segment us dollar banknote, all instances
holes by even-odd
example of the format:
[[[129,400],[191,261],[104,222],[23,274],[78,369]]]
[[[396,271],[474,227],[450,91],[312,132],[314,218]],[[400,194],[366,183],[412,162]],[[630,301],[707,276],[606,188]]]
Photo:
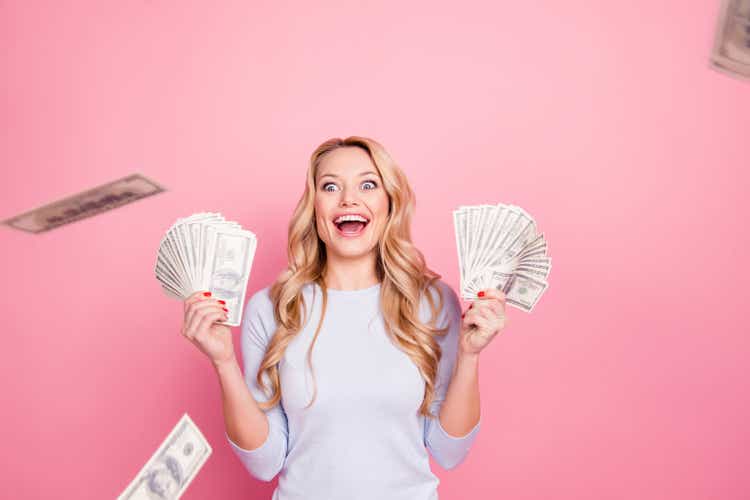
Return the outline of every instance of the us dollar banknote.
[[[217,320],[217,322],[229,326],[239,326],[242,318],[248,282],[257,245],[257,238],[253,232],[244,229],[236,222],[226,220],[220,213],[200,212],[187,217],[178,219],[166,232],[159,245],[154,272],[164,291],[169,297],[179,300],[184,300],[196,291],[204,290],[212,292],[212,298],[224,300],[226,307],[229,311],[227,320]]]
[[[211,446],[189,416],[185,413],[180,420],[160,446],[117,500],[152,500],[179,499],[213,451]]]
[[[121,206],[149,196],[164,192],[165,188],[140,173],[136,173],[120,179],[36,208],[3,221],[4,224],[13,228],[33,233],[41,233]]]
[[[551,265],[551,257],[547,255],[548,243],[543,233],[539,231],[535,219],[518,205],[498,203],[497,205],[485,204],[471,206],[463,205],[453,211],[454,232],[459,266],[461,297],[467,300],[483,300],[477,296],[481,289],[495,288],[504,292],[507,304],[527,312],[532,311],[547,288]]]
[[[750,0],[723,0],[720,8],[713,47],[710,60],[713,68],[733,76],[744,78],[750,78]]]
[[[214,236],[208,236],[214,243],[208,246],[207,270],[205,275],[209,277],[210,282],[207,288],[211,291],[213,297],[225,300],[226,306],[229,310],[228,317],[225,323],[230,326],[240,326],[249,276],[256,247],[256,238],[248,236],[245,232],[226,230],[216,230]]]

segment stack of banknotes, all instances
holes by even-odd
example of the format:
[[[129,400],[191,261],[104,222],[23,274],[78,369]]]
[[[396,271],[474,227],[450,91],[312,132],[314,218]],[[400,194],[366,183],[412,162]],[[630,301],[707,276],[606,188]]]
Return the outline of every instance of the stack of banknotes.
[[[220,213],[201,212],[185,218],[179,218],[166,232],[159,245],[154,272],[164,291],[167,295],[178,300],[184,300],[196,291],[210,291],[213,298],[225,300],[228,311],[228,320],[217,322],[230,326],[240,326],[245,299],[246,288],[254,257],[257,244],[257,239],[254,233],[244,229],[236,222],[226,221]]]
[[[459,206],[453,213],[455,235],[460,273],[460,296],[467,300],[476,300],[481,289],[496,288],[503,291],[506,296],[506,303],[527,312],[531,312],[548,286],[547,280],[551,267],[551,258],[547,254],[547,243],[543,234],[539,232],[535,220],[519,206],[500,204],[494,205]]]

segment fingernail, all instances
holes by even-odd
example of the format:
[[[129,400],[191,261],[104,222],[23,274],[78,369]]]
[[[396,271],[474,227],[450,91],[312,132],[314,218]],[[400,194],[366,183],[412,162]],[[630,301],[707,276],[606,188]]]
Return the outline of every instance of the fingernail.
[[[221,304],[225,304],[227,303],[223,300],[219,299],[218,302]]]
[[[210,291],[208,292],[204,292],[203,295],[207,297],[211,296],[211,292]]]
[[[469,308],[470,310],[473,306],[473,302],[472,304],[470,304]]]
[[[228,309],[226,308],[222,308],[223,310],[228,312]]]
[[[462,313],[462,316],[460,317],[464,318],[465,317],[465,313]]]
[[[485,294],[485,292],[483,291],[479,291],[478,293],[478,297],[483,297]]]

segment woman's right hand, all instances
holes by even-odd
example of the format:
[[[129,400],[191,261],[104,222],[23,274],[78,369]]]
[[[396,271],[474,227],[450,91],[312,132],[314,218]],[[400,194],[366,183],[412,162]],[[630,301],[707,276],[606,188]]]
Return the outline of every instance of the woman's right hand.
[[[184,320],[181,333],[205,354],[216,365],[235,360],[235,355],[230,326],[217,323],[214,321],[226,320],[228,316],[222,301],[205,296],[203,291],[192,293],[184,302]]]

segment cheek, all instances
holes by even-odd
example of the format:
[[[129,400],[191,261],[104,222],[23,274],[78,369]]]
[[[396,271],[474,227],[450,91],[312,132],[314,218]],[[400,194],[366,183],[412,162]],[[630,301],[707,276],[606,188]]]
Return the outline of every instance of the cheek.
[[[319,235],[323,235],[327,233],[329,229],[326,223],[326,219],[320,214],[316,216],[316,225]]]
[[[326,208],[323,204],[316,201],[314,206],[315,210],[315,218],[316,228],[318,229],[318,233],[325,232],[326,230],[326,223],[325,225],[327,214]]]
[[[317,197],[314,202],[314,206],[316,217],[320,218],[324,218],[331,213],[331,206],[330,208],[331,203],[326,203],[327,200]]]
[[[382,236],[387,221],[389,204],[388,196],[384,195],[376,200],[372,200],[370,207],[373,212],[377,214],[377,225],[375,229],[375,236],[379,238]]]
[[[384,219],[388,216],[389,202],[388,196],[384,194],[383,196],[378,199],[377,204],[377,211],[381,218]]]

